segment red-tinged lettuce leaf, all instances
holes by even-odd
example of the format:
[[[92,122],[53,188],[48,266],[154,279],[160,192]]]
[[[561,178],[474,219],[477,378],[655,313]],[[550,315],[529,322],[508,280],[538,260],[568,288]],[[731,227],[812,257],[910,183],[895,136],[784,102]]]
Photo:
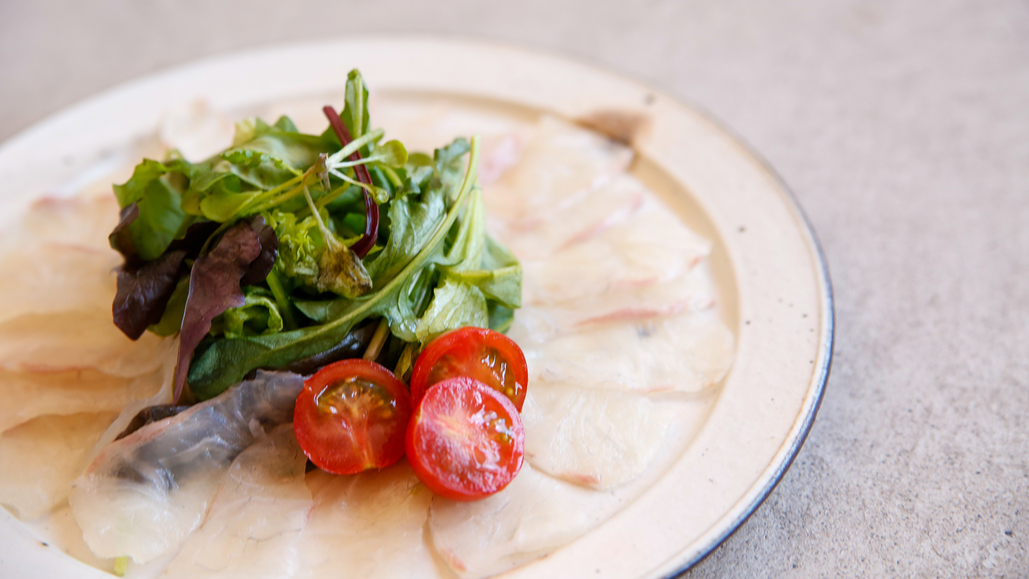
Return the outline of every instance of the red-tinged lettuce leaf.
[[[266,269],[262,259],[265,252],[261,242],[262,238],[268,239],[268,230],[274,239],[274,233],[261,216],[252,219],[239,222],[227,230],[211,251],[199,257],[194,264],[191,272],[189,290],[180,333],[180,341],[174,387],[174,400],[179,400],[186,382],[192,353],[210,330],[212,320],[229,308],[243,306],[246,301],[239,282],[249,275],[263,279],[271,268]],[[277,238],[274,243],[277,249]]]
[[[139,212],[139,208],[137,202],[132,202],[120,210],[120,220],[109,236],[109,240],[110,246],[121,254],[127,263],[131,263],[140,261],[138,252],[133,241],[131,232],[128,227],[138,218]]]
[[[264,217],[259,215],[251,218],[251,228],[256,232],[261,248],[261,253],[253,262],[243,278],[242,283],[248,285],[258,284],[264,281],[276,262],[278,254],[279,241],[273,228],[266,224]]]
[[[112,308],[114,323],[129,338],[135,340],[141,336],[147,327],[160,321],[169,299],[174,291],[179,276],[182,263],[187,254],[185,250],[167,252],[157,259],[137,266],[127,264],[118,269],[117,291]]]
[[[112,307],[114,323],[129,339],[137,340],[149,326],[160,323],[180,278],[188,273],[182,266],[184,259],[195,257],[208,237],[212,234],[218,224],[207,222],[193,224],[188,230],[184,238],[173,242],[165,253],[154,260],[143,262],[133,251],[131,237],[127,235],[127,224],[131,223],[136,213],[134,203],[122,210],[122,220],[111,235],[112,245],[124,254],[125,262],[118,270],[117,291]]]

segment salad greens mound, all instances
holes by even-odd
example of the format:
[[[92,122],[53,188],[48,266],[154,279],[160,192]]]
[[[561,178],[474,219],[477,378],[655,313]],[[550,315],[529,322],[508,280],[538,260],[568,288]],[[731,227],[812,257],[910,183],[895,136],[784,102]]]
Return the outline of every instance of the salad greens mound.
[[[324,107],[330,126],[320,135],[302,134],[285,115],[271,125],[255,117],[237,123],[234,140],[227,150],[194,164],[172,150],[164,161],[142,160],[126,183],[113,187],[121,209],[121,220],[109,237],[112,246],[124,256],[113,311],[115,324],[133,340],[148,330],[162,336],[181,335],[174,397],[178,401],[186,386],[198,400],[214,397],[258,368],[285,368],[306,373],[337,359],[364,355],[389,364],[402,379],[422,346],[442,332],[469,325],[505,331],[521,299],[521,268],[513,254],[486,234],[483,200],[477,184],[478,140],[458,139],[429,155],[409,152],[397,140],[383,141],[384,130],[370,128],[367,104],[368,91],[357,69],[348,74],[343,113]]]

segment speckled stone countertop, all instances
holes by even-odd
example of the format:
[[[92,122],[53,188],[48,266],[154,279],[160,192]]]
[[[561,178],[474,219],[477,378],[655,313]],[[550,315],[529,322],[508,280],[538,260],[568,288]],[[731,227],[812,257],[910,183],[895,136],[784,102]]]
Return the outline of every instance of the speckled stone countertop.
[[[0,1],[0,141],[71,103],[123,81],[203,56],[251,47],[364,32],[418,32],[492,39],[551,50],[647,82],[714,115],[763,155],[794,191],[824,245],[835,289],[837,326],[834,366],[818,419],[803,449],[777,489],[741,528],[685,577],[1029,577],[1029,85],[1029,4],[1019,0],[782,0],[529,1],[505,4],[472,0],[416,1],[96,1],[46,0],[37,2]]]

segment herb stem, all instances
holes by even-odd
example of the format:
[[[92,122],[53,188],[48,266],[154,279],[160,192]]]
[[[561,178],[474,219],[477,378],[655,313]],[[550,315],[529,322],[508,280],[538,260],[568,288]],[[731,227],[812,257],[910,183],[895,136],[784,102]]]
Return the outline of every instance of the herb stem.
[[[413,362],[417,356],[417,345],[407,342],[394,370],[394,375],[405,384],[409,381],[405,378],[413,366]]]
[[[277,197],[267,200],[263,203],[246,210],[249,213],[258,213],[270,209],[303,193],[306,188],[306,183],[302,180],[301,183],[292,189],[283,194],[281,194]]]
[[[394,186],[398,189],[402,187],[403,183],[400,179],[396,172],[390,167],[386,165],[383,165],[382,168],[387,177]]]
[[[389,333],[389,323],[387,318],[383,317],[380,321],[378,326],[363,356],[363,360],[373,361],[378,357]]]
[[[113,571],[115,575],[119,577],[123,577],[127,571],[129,559],[127,556],[123,556],[115,558],[114,563],[114,567]]]
[[[335,167],[345,159],[354,153],[359,151],[359,149],[370,142],[380,139],[384,134],[384,129],[376,129],[354,139],[348,143],[339,151],[330,155],[326,162],[327,167]],[[364,162],[361,158],[356,159],[351,159],[351,164],[350,166]]]
[[[309,170],[271,189],[256,196],[245,204],[236,214],[233,218],[227,221],[233,221],[236,217],[243,216],[249,213],[257,213],[264,209],[253,209],[257,204],[263,203],[277,194],[304,181],[305,177],[309,174]]]
[[[287,329],[292,330],[298,328],[292,313],[292,307],[281,281],[273,268],[268,274],[266,278],[266,282],[270,288],[281,313]]]

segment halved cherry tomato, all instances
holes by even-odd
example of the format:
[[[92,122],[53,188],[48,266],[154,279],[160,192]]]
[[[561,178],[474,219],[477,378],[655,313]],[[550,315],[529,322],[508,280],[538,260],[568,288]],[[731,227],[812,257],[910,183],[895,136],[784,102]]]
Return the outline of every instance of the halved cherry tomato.
[[[523,463],[524,447],[524,431],[520,416],[510,400],[495,390],[472,378],[458,377],[443,381],[430,388],[416,407],[408,427],[406,442],[407,458],[418,478],[431,490],[444,497],[460,501],[481,499],[504,488],[518,473]]]
[[[487,329],[472,327],[465,327],[444,334],[432,341],[418,357],[413,370],[411,380],[411,390],[412,402],[416,405],[429,387],[446,379],[459,376],[469,376],[500,392],[513,402],[517,410],[521,411],[525,398],[528,375],[524,354],[515,342],[503,334]]]
[[[326,366],[306,380],[295,406],[294,427],[300,447],[311,461],[321,469],[334,474],[353,474],[369,469],[386,467],[398,461],[404,455],[405,433],[411,413],[410,397],[404,385],[389,370],[374,362],[361,359],[345,359]]]

